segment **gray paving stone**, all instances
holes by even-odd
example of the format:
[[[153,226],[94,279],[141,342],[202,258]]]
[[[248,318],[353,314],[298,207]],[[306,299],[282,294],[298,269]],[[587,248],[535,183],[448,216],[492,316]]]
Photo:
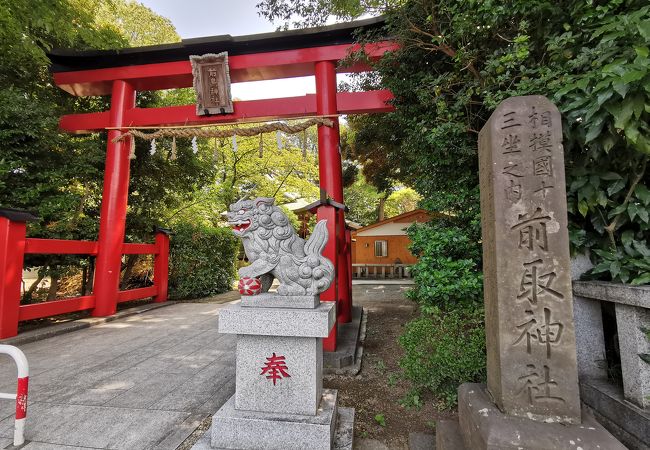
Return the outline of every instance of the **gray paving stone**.
[[[339,407],[338,410],[337,425],[334,440],[333,450],[352,450],[354,443],[354,422],[355,412],[354,408]]]
[[[126,408],[148,408],[174,390],[177,386],[181,385],[186,378],[173,373],[160,373],[157,377],[147,382],[140,383],[136,386],[120,395],[107,402],[106,406]]]
[[[379,440],[367,438],[363,438],[358,440],[358,442],[355,446],[355,450],[390,450],[389,447]]]
[[[217,412],[225,403],[228,399],[234,395],[235,391],[235,382],[234,378],[229,380],[212,396],[197,410],[202,413],[213,414]]]
[[[50,443],[36,442],[30,442],[25,446],[20,449],[23,450],[78,450],[95,449],[100,447],[91,447],[85,446],[83,447],[77,446],[59,445]]]
[[[431,433],[411,432],[409,435],[408,440],[409,450],[433,450],[436,448],[435,435]]]
[[[74,405],[49,404],[36,402],[30,406],[28,424],[25,435],[26,439],[50,444],[102,448],[125,449],[143,449],[155,443],[170,432],[176,426],[180,425],[191,414],[184,412],[176,412],[152,410],[140,410]],[[4,419],[0,424],[0,437],[10,437],[13,430],[13,420]]]
[[[13,400],[9,400],[1,399],[0,402],[0,420],[1,420],[7,417],[12,416],[15,414],[15,403]],[[3,392],[9,392],[8,390],[6,391],[0,391]]]
[[[92,406],[99,406],[105,404],[114,398],[126,392],[125,390],[119,389],[86,389],[82,390],[72,390],[67,397],[62,398],[62,402],[69,404],[85,405]]]
[[[152,447],[158,450],[176,450],[201,423],[207,416],[204,414],[192,414],[182,423],[177,427],[163,439]]]
[[[30,361],[30,397],[26,437],[31,441],[26,449],[108,448],[117,449],[174,448],[193,431],[192,427],[198,418],[214,414],[234,392],[236,336],[221,335],[217,332],[219,305],[203,304],[178,304],[169,307],[20,346]],[[0,442],[9,442],[13,427],[13,404],[9,401],[0,401]],[[15,376],[15,368],[1,361],[0,366],[0,380],[8,389],[0,388],[1,393],[15,389]]]
[[[5,438],[0,438],[0,449],[3,449],[13,444],[13,441],[11,439]]]

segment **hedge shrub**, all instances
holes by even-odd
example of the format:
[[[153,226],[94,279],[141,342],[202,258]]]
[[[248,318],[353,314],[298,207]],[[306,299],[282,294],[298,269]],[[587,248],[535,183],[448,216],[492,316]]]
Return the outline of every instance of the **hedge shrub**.
[[[444,407],[453,407],[457,400],[457,388],[462,383],[484,381],[486,376],[485,359],[485,338],[483,310],[464,308],[443,312],[439,310],[432,314],[424,314],[406,325],[404,333],[399,337],[399,342],[405,351],[405,355],[400,361],[405,377],[411,381],[416,391],[428,390],[438,398]]]
[[[411,242],[410,251],[418,257],[418,262],[411,268],[415,284],[407,295],[419,304],[423,313],[433,313],[439,308],[452,308],[482,304],[481,248],[477,237],[472,232],[454,225],[444,220],[435,220],[428,224],[417,224],[407,229]]]
[[[229,227],[214,227],[198,224],[180,223],[174,226],[174,235],[171,240],[170,247],[170,270],[169,285],[170,299],[184,299],[202,297],[221,293],[231,289],[235,274],[235,262],[239,247],[239,243]]]

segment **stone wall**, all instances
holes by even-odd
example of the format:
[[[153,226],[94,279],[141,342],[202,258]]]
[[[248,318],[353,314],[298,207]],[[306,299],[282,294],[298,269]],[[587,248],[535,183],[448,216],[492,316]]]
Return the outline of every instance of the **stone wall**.
[[[588,281],[573,281],[575,332],[582,401],[606,427],[626,445],[634,449],[647,449],[650,442],[650,365],[641,359],[640,354],[650,354],[650,344],[643,329],[650,329],[650,286],[633,286],[616,283]],[[603,312],[605,308],[615,310],[616,336],[611,336],[618,345],[622,377],[622,387],[608,376],[605,341],[607,337],[604,331]]]

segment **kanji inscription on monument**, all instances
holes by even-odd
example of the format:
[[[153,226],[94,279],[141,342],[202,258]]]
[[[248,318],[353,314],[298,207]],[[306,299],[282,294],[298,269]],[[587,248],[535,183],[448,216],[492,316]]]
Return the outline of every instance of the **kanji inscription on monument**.
[[[510,97],[500,104],[480,133],[479,148],[481,199],[488,364],[488,389],[501,410],[508,414],[549,422],[580,423],[580,411],[572,301],[561,119],[559,110],[543,96]]]
[[[218,54],[207,54],[200,56],[194,55],[190,56],[190,61],[192,66],[193,82],[197,97],[197,115],[203,115],[233,113],[234,109],[231,97],[228,57],[226,51]]]

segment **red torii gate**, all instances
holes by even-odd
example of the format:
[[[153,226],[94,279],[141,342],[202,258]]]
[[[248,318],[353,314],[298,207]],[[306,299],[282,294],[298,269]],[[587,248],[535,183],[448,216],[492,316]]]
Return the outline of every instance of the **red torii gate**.
[[[120,127],[168,126],[227,123],[253,119],[260,120],[310,116],[386,112],[394,110],[388,102],[393,96],[388,90],[337,93],[336,74],[369,71],[371,67],[360,62],[343,68],[338,63],[362,48],[354,42],[354,31],[383,25],[380,19],[360,21],[308,30],[297,30],[239,37],[223,36],[185,40],[181,43],[110,51],[55,51],[50,54],[51,68],[56,85],[75,96],[111,95],[111,110],[95,113],[65,115],[60,119],[60,128],[71,133],[108,131],[105,173],[95,274],[93,317],[115,314],[117,302],[128,198],[130,137],[118,142],[112,141],[121,134]],[[233,114],[197,116],[195,105],[154,108],[136,108],[135,102],[136,91],[191,87],[193,80],[189,56],[228,51],[231,83],[315,75],[316,94],[279,99],[235,101]],[[343,323],[351,321],[351,279],[349,234],[345,231],[344,211],[339,207],[343,202],[342,173],[339,140],[338,120],[334,119],[334,127],[320,125],[318,129],[318,146],[320,186],[333,201],[323,203],[317,210],[318,218],[327,218],[330,239],[323,253],[336,265],[336,282],[320,296],[323,301],[338,301],[338,321]],[[396,50],[394,42],[386,41],[365,45],[364,50],[371,59],[378,59],[387,51]],[[330,351],[336,350],[336,326],[325,341],[324,348]],[[0,315],[2,311],[2,292],[0,292]]]

